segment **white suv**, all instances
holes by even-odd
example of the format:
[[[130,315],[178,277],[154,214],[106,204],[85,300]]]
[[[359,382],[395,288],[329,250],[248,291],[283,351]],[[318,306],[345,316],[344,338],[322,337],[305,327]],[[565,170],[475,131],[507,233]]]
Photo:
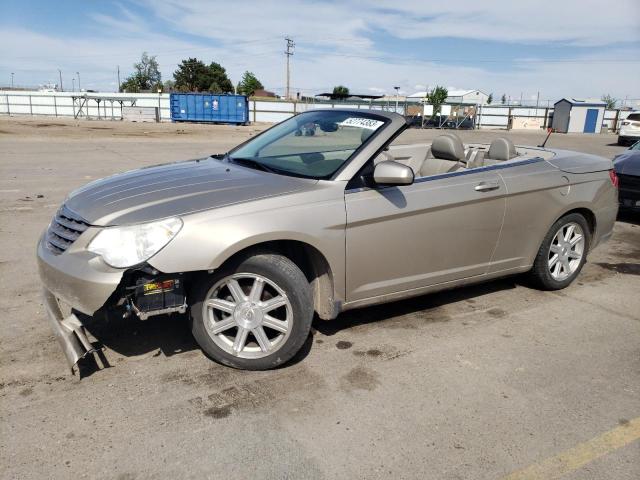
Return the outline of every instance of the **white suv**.
[[[640,112],[631,112],[621,123],[620,130],[619,128],[618,144],[621,145],[640,140]]]

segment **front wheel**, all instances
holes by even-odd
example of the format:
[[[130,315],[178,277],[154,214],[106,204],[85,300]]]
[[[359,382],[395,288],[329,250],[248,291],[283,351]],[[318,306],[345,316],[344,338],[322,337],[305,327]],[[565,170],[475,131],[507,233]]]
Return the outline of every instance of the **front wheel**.
[[[276,254],[262,253],[250,257],[235,265],[225,268],[201,279],[192,290],[191,315],[192,333],[203,351],[214,360],[231,367],[250,370],[264,370],[277,367],[291,359],[300,349],[309,335],[313,314],[313,301],[309,283],[301,270],[288,258]]]
[[[559,290],[570,285],[580,272],[585,262],[590,243],[590,231],[587,221],[582,215],[575,213],[564,216],[555,222],[544,239],[535,259],[533,267],[529,275],[536,286],[545,290]]]

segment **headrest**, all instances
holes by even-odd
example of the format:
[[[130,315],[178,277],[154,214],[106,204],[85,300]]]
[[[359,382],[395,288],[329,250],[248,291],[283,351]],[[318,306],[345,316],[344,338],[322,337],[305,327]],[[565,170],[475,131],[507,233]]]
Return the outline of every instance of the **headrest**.
[[[445,136],[450,136],[456,139],[462,143],[463,143],[461,139],[456,133],[452,131],[448,131],[448,132],[441,134]]]
[[[491,142],[487,156],[491,159],[500,160],[504,161],[509,160],[517,156],[516,148],[511,140],[506,138],[497,138]]]
[[[463,143],[461,141],[458,137],[450,134],[447,134],[436,137],[433,141],[431,147],[431,154],[436,158],[457,161],[465,161],[465,156]]]

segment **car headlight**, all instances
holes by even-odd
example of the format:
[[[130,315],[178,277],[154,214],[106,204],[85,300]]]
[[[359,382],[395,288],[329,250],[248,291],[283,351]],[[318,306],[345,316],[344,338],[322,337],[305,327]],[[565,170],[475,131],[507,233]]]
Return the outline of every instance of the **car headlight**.
[[[124,268],[139,264],[149,259],[159,251],[175,237],[182,227],[183,223],[180,218],[174,217],[155,222],[119,227],[107,227],[98,233],[88,245],[88,250],[101,256],[106,263],[115,268]]]

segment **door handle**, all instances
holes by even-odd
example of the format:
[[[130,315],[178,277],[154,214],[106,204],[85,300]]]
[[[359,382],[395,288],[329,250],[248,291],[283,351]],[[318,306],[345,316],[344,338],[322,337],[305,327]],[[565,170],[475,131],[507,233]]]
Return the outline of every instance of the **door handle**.
[[[475,186],[475,191],[481,192],[485,192],[499,189],[500,185],[499,182],[482,182]]]

